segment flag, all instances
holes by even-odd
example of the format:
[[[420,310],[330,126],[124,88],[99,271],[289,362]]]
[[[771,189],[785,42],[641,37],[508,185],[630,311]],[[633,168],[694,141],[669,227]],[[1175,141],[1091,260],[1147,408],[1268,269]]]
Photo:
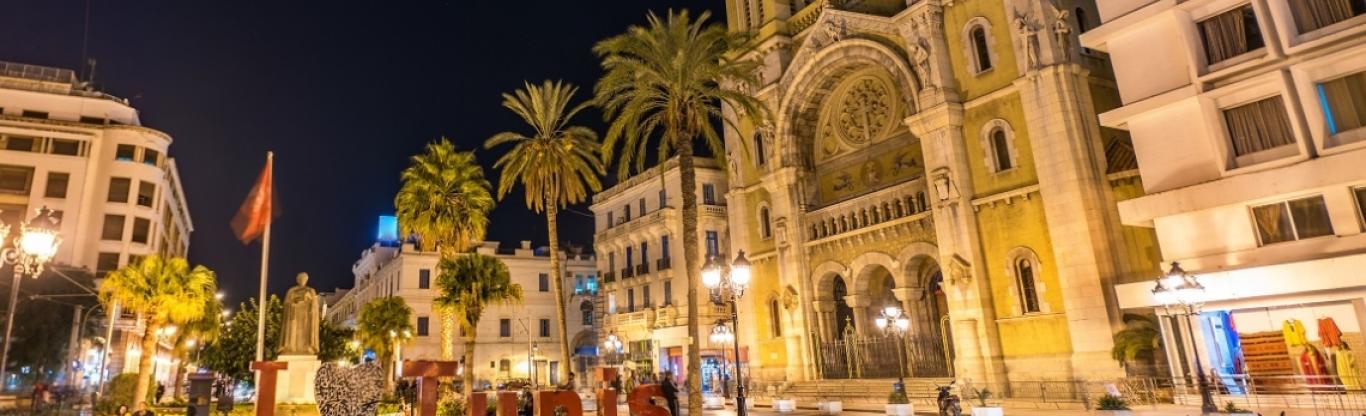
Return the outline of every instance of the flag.
[[[260,174],[254,186],[246,199],[232,220],[231,225],[236,236],[243,244],[248,244],[262,235],[271,220],[273,200],[272,163],[268,157],[268,162]]]

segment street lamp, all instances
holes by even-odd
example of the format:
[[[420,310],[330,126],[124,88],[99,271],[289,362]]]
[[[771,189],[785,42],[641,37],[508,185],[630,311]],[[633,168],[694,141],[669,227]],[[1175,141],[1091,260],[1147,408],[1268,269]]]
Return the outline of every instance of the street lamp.
[[[736,362],[735,369],[737,385],[736,406],[737,416],[746,416],[747,412],[745,398],[744,380],[739,362],[740,358],[739,339],[733,335],[738,331],[738,309],[737,300],[742,297],[751,279],[751,267],[742,250],[737,253],[736,259],[730,263],[728,267],[714,257],[709,258],[702,271],[702,282],[709,289],[712,303],[721,304],[729,303],[731,307],[731,319],[734,330],[729,338],[733,343]]]
[[[904,384],[905,370],[905,366],[903,355],[905,346],[902,342],[902,337],[909,328],[910,321],[904,313],[901,308],[894,305],[890,305],[883,308],[879,317],[875,318],[875,325],[887,335],[895,338],[897,342],[898,352],[897,352],[899,376],[896,388],[903,388]]]
[[[0,222],[0,268],[11,263],[14,267],[5,330],[3,351],[0,351],[0,381],[6,380],[6,372],[4,363],[7,363],[14,318],[18,301],[19,288],[22,276],[27,274],[37,278],[42,272],[47,263],[54,257],[61,242],[59,231],[59,220],[53,216],[53,210],[43,207],[36,210],[37,215],[29,221],[22,222],[11,246],[9,245],[12,226]]]
[[[1173,262],[1169,272],[1165,275],[1157,278],[1152,293],[1155,299],[1162,304],[1168,314],[1172,314],[1171,310],[1173,306],[1178,306],[1176,315],[1186,316],[1187,328],[1191,328],[1189,320],[1191,316],[1197,315],[1203,303],[1205,288],[1196,278],[1185,271],[1177,262]],[[1198,350],[1193,356],[1199,392],[1201,396],[1201,410],[1203,414],[1209,414],[1217,412],[1208,381],[1205,375],[1201,358]],[[1194,335],[1190,333],[1192,345],[1196,342]]]

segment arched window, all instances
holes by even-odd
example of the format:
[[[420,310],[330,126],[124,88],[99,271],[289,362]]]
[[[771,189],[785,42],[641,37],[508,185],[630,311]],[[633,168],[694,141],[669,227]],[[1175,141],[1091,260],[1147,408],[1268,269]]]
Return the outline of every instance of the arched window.
[[[969,30],[969,36],[973,53],[976,72],[984,72],[993,68],[993,64],[991,58],[986,31],[984,27],[980,25],[976,25]]]
[[[1015,268],[1016,279],[1020,296],[1022,313],[1036,313],[1041,311],[1037,288],[1035,280],[1035,266],[1031,259],[1025,258],[1021,258],[1016,261]]]
[[[763,137],[760,133],[755,133],[753,137],[753,142],[754,160],[757,166],[762,166],[766,164],[766,156]]]
[[[759,216],[760,236],[764,239],[772,238],[772,229],[769,210],[766,206],[759,209]]]
[[[775,338],[782,337],[781,311],[779,302],[777,298],[771,298],[768,303],[768,309],[770,321],[770,337]]]
[[[990,138],[995,163],[996,171],[1004,171],[1013,168],[1007,139],[1004,130],[998,129],[992,131]]]

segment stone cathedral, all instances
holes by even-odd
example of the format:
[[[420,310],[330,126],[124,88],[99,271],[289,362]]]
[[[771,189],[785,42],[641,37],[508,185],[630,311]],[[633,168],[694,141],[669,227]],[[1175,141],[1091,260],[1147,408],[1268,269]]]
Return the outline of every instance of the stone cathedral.
[[[1119,378],[1134,370],[1111,358],[1114,333],[1124,327],[1112,288],[1117,283],[1150,281],[1158,275],[1160,259],[1152,229],[1121,226],[1115,202],[1141,195],[1142,189],[1128,135],[1099,126],[1095,115],[1120,104],[1106,56],[1080,47],[1076,36],[1098,24],[1093,2],[1067,0],[727,0],[727,26],[757,35],[762,82],[752,91],[769,105],[773,118],[759,126],[728,108],[726,116],[738,119],[739,131],[728,131],[730,247],[744,250],[754,264],[754,282],[742,310],[742,342],[748,346],[748,368],[756,382],[875,378],[954,378],[984,383]],[[887,306],[899,306],[912,321],[908,331],[897,340],[882,333],[874,322]],[[907,351],[900,360],[894,352],[898,344]]]

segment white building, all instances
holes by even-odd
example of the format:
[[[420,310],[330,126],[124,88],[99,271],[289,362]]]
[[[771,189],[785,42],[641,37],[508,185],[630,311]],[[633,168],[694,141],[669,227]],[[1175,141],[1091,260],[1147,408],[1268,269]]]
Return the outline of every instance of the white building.
[[[56,210],[63,242],[53,261],[55,265],[83,269],[99,275],[119,268],[146,254],[186,256],[193,227],[174,158],[167,157],[172,140],[169,134],[141,125],[138,112],[123,99],[84,87],[71,70],[5,62],[0,62],[0,221],[13,226],[32,217],[35,210],[44,207]],[[135,370],[140,325],[127,318],[115,337],[110,359],[111,374]],[[160,366],[158,373],[164,379],[169,377],[169,365]]]
[[[478,380],[496,385],[504,381],[534,378],[542,385],[562,382],[566,369],[560,358],[555,305],[550,279],[550,260],[546,248],[534,249],[525,240],[517,249],[501,250],[497,242],[486,242],[477,249],[478,253],[498,257],[508,268],[512,281],[523,288],[524,302],[513,306],[499,305],[488,308],[478,324],[475,366]],[[439,296],[437,284],[437,252],[417,251],[412,244],[393,247],[378,243],[364,251],[353,267],[355,285],[327,308],[327,319],[354,326],[363,306],[373,299],[392,296],[401,297],[414,312],[412,340],[402,347],[402,360],[440,360],[441,327],[439,315],[433,308],[433,300]],[[596,278],[593,257],[586,256],[566,256],[563,284],[567,291],[567,325],[576,363],[570,371],[583,374],[596,351],[591,315],[581,312],[582,303],[591,306],[591,299],[577,295]],[[463,337],[457,337],[456,355],[463,356]],[[526,365],[529,361],[535,363],[534,369]]]
[[[668,371],[681,376],[685,370],[689,336],[687,329],[687,285],[682,244],[681,187],[677,159],[670,159],[662,171],[654,169],[628,179],[594,196],[591,209],[595,217],[595,254],[603,277],[598,295],[602,314],[599,340],[614,334],[625,344],[622,359],[638,371],[653,373]],[[725,173],[710,159],[696,159],[699,255],[721,256],[728,252],[727,214],[724,197],[728,189]],[[706,338],[716,320],[730,317],[723,308],[710,306],[707,289],[698,285],[700,301],[704,306],[701,322],[704,389],[710,390],[722,367],[723,346],[712,346]],[[611,351],[604,351],[603,355],[612,365],[618,361]]]
[[[1366,242],[1362,214],[1366,208],[1366,70],[1366,2],[1351,0],[1110,0],[1097,2],[1102,25],[1081,36],[1084,45],[1111,54],[1123,106],[1100,115],[1102,124],[1131,132],[1146,196],[1119,203],[1124,223],[1156,228],[1165,268],[1177,262],[1207,288],[1204,310],[1192,332],[1171,326],[1181,320],[1160,319],[1174,376],[1190,375],[1185,359],[1195,348],[1226,391],[1238,392],[1241,376],[1250,376],[1264,387],[1269,382],[1339,384],[1360,389],[1359,369],[1337,365],[1322,371],[1305,366],[1316,355],[1337,363],[1366,349],[1362,337],[1366,315]],[[1117,286],[1120,306],[1131,309],[1157,307],[1150,282]]]

